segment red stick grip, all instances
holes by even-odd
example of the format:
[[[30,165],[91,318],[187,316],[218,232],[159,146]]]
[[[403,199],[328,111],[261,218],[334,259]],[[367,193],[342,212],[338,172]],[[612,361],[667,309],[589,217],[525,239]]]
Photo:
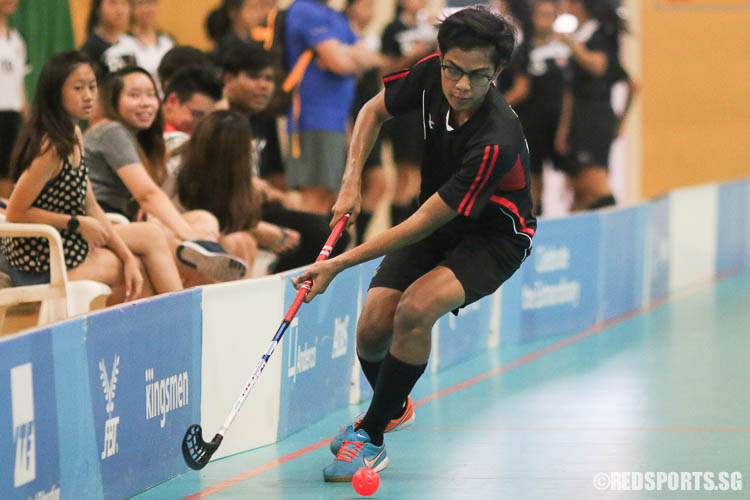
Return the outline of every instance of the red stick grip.
[[[351,215],[347,213],[341,217],[334,227],[325,244],[315,261],[316,262],[322,261],[327,259],[332,251],[343,231],[346,224]],[[290,322],[296,313],[312,286],[313,281],[309,279],[300,285],[295,298],[290,308],[283,319]]]

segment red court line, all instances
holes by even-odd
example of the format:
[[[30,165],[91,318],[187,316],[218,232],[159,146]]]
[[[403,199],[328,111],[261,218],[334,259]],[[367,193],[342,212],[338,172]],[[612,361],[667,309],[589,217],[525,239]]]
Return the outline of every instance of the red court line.
[[[330,437],[268,462],[208,488],[186,497],[182,500],[190,500],[203,498],[223,490],[245,480],[297,458],[322,447],[330,442],[333,437]]]
[[[738,271],[724,273],[664,298],[656,300],[641,308],[593,326],[585,331],[567,338],[524,356],[510,363],[471,378],[418,400],[413,403],[417,407],[468,387],[522,365],[600,332],[610,327],[657,308],[664,304],[678,299],[739,273]],[[333,436],[322,440],[261,465],[215,485],[183,498],[183,500],[192,500],[204,498],[264,472],[314,451],[324,446],[330,442]],[[745,430],[745,428],[694,428],[686,427],[678,429],[689,430]]]

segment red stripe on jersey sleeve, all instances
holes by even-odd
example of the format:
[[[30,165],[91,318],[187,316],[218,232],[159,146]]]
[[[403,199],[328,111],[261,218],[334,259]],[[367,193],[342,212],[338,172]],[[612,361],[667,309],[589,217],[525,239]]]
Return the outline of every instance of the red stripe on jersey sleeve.
[[[383,82],[386,83],[402,78],[409,74],[410,70],[406,70],[384,76],[383,78]]]
[[[407,69],[393,73],[392,73],[383,77],[383,82],[386,83],[394,81],[404,77],[409,74],[410,70]],[[415,65],[419,64],[434,57],[439,57],[439,51],[434,53],[426,56],[417,62]]]
[[[516,205],[506,198],[496,195],[490,197],[491,201],[496,203],[508,209],[517,217],[521,224],[521,231],[531,236],[535,235],[535,230],[526,226],[525,220],[519,213],[518,209]]]
[[[426,56],[420,60],[416,63],[417,65],[425,61],[434,57],[438,57],[439,56],[439,52],[436,52]]]
[[[494,144],[493,149],[493,153],[488,170],[484,176],[481,183],[474,193],[468,206],[466,210],[465,216],[469,216],[479,193],[481,192],[491,175],[498,156],[499,150],[499,146]]]
[[[474,191],[480,182],[488,159],[490,150],[490,145],[486,146],[482,162],[479,170],[470,188],[462,200],[458,208],[458,213],[461,214],[463,213],[464,206],[468,203],[471,198]]]

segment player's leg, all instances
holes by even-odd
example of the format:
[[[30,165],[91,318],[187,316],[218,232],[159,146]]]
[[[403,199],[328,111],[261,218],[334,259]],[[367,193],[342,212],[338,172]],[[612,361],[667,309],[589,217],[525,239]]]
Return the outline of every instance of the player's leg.
[[[383,433],[390,420],[401,408],[403,403],[426,368],[431,346],[431,330],[438,318],[462,305],[466,301],[463,287],[451,270],[443,266],[439,266],[414,282],[402,295],[396,308],[393,326],[393,336],[389,350],[383,360],[375,387],[375,392],[368,411],[358,427],[368,432],[373,443],[377,445],[382,443]]]
[[[370,386],[374,389],[381,366],[390,346],[393,333],[393,327],[395,314],[398,303],[403,292],[392,288],[378,286],[370,289],[367,294],[364,305],[357,324],[356,341],[356,353],[362,370]],[[400,430],[412,424],[414,420],[414,411],[409,399],[405,398],[402,402],[398,411],[394,412],[385,432]],[[329,446],[332,453],[337,455],[344,440],[344,431],[334,437]],[[361,414],[352,425],[356,426],[362,419],[365,414]]]
[[[357,354],[364,374],[370,384],[374,389],[384,359],[390,347],[396,310],[402,295],[413,283],[436,267],[445,257],[449,248],[456,245],[455,241],[446,240],[444,236],[434,234],[425,239],[388,255],[383,259],[371,281],[369,290],[357,325]],[[414,420],[414,411],[409,398],[405,395],[386,426],[386,433],[408,427]],[[334,455],[338,454],[346,433],[340,433],[335,436],[330,445],[330,449]],[[348,430],[361,421],[363,414],[347,427]]]
[[[403,293],[422,277],[432,271],[445,257],[450,249],[458,243],[438,234],[434,234],[421,241],[386,256],[381,263],[371,281],[357,328],[357,352],[363,364],[363,370],[370,383],[374,388],[380,364],[385,357],[390,346],[397,306],[402,298]]]
[[[394,329],[391,344],[380,368],[371,404],[359,427],[369,434],[374,444],[380,444],[384,430],[425,369],[431,346],[431,329],[437,319],[446,313],[491,294],[517,270],[530,250],[530,240],[526,235],[514,236],[499,234],[481,234],[464,237],[439,265],[412,283],[400,298],[394,317]]]
[[[369,408],[362,421],[355,426],[349,426],[343,434],[341,446],[333,463],[324,469],[324,480],[329,481],[350,481],[354,473],[362,467],[370,467],[377,471],[384,469],[389,464],[382,436],[393,415],[400,407],[425,369],[430,348],[431,328],[440,316],[462,305],[464,301],[464,290],[450,269],[437,267],[414,282],[400,297],[393,316],[393,336],[390,348],[382,362],[378,375],[374,394]],[[375,342],[375,347],[383,344]]]
[[[398,304],[403,292],[394,289],[383,287],[370,288],[366,296],[364,305],[358,321],[356,335],[356,351],[365,376],[372,387],[374,387],[381,364],[387,353],[390,346],[393,333],[394,318]]]

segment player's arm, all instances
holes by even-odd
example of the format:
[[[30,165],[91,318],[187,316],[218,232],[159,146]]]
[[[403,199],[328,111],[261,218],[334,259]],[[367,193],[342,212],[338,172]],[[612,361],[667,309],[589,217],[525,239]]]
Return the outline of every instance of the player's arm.
[[[351,213],[350,224],[355,221],[361,207],[361,176],[364,163],[368,157],[378,136],[382,123],[391,117],[386,108],[384,94],[382,89],[378,94],[366,103],[359,112],[354,126],[341,188],[337,200],[332,209],[333,213],[332,226],[346,213]]]
[[[313,279],[313,285],[306,299],[307,303],[316,295],[324,292],[330,282],[339,272],[358,264],[378,257],[404,247],[421,240],[457,216],[457,212],[452,208],[436,192],[415,213],[403,222],[379,234],[370,240],[332,259],[313,264],[300,275],[291,280],[296,288],[307,279]]]

